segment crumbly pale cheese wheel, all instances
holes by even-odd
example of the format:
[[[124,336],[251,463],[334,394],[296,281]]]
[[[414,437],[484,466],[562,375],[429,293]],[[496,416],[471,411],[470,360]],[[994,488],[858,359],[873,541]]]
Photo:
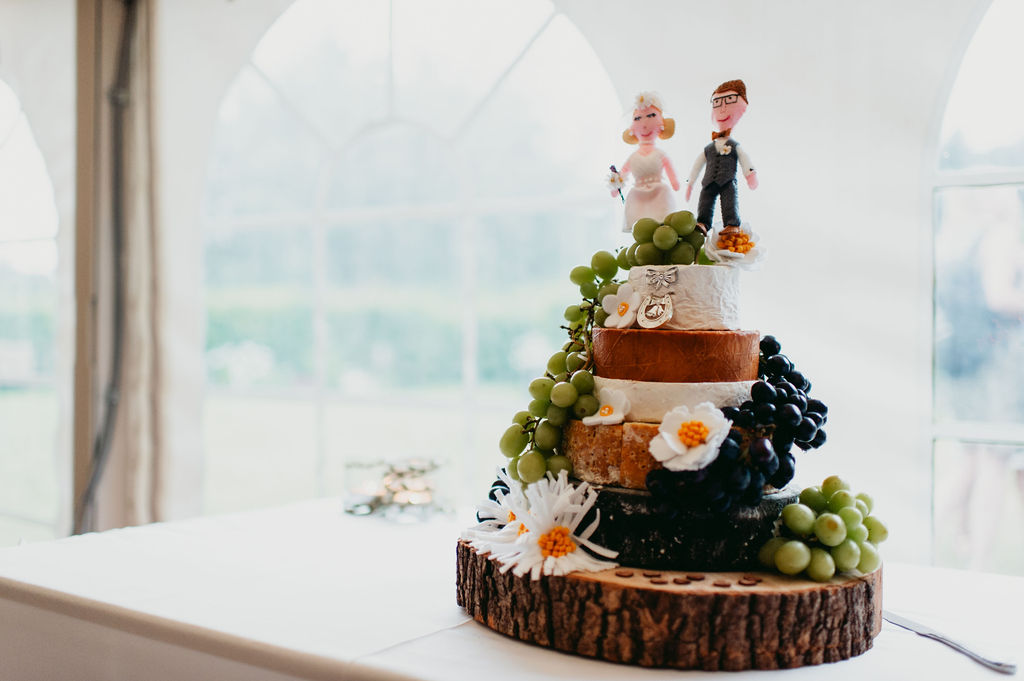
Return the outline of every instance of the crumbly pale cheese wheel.
[[[574,477],[595,484],[612,485],[634,489],[646,489],[646,476],[651,470],[663,468],[661,464],[653,458],[649,450],[650,441],[658,434],[658,424],[628,422],[615,425],[585,426],[581,421],[573,419],[567,422],[563,430],[562,453],[572,461]]]

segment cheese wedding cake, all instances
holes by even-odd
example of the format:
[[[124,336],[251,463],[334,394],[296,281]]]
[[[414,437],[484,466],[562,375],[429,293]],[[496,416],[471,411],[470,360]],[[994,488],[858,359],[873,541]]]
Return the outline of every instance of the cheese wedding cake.
[[[874,501],[835,475],[802,491],[790,487],[799,454],[825,445],[828,409],[774,336],[743,328],[738,314],[741,278],[767,255],[762,239],[737,213],[737,170],[751,190],[757,188],[757,175],[748,155],[731,135],[748,102],[743,81],[727,81],[712,94],[713,139],[697,156],[685,190],[700,185],[697,213],[675,209],[674,192],[681,189],[673,165],[655,145],[675,132],[656,93],[642,92],[634,102],[632,122],[622,139],[639,147],[608,179],[611,194],[622,197],[632,244],[615,251],[599,251],[568,275],[582,296],[563,313],[567,339],[528,388],[529,400],[499,439],[502,461],[490,492],[458,544],[457,599],[480,623],[523,641],[601,659],[650,666],[709,669],[783,668],[841,660],[866,651],[881,625],[881,572],[877,544],[886,538],[886,526],[872,514]],[[716,205],[721,207],[721,222],[713,222]]]

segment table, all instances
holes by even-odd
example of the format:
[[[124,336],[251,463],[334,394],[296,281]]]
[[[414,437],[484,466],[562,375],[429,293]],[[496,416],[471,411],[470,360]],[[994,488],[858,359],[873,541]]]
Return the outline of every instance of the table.
[[[710,673],[644,669],[599,662],[530,646],[501,636],[467,618],[454,601],[455,539],[470,517],[439,516],[424,522],[406,523],[345,515],[338,500],[315,500],[281,508],[129,528],[0,550],[0,679],[202,679],[261,681],[324,679],[458,681],[568,679],[643,681],[673,678],[724,678]],[[1024,663],[1024,579],[887,562],[884,569],[884,605],[996,656]],[[776,677],[796,681],[829,675],[829,679],[990,679],[1000,677],[941,645],[886,623],[872,650],[859,657],[833,665],[775,672],[743,672],[728,679]]]

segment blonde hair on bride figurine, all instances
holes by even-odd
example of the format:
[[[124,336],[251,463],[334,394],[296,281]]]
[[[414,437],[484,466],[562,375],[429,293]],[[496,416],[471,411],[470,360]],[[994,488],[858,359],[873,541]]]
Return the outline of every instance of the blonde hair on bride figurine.
[[[638,144],[640,141],[634,131],[636,125],[644,116],[651,116],[651,109],[656,110],[657,117],[661,119],[661,129],[658,133],[658,139],[668,139],[673,136],[675,128],[674,119],[663,117],[664,106],[659,94],[653,91],[645,91],[637,94],[634,101],[633,122],[622,134],[622,139],[628,144]]]

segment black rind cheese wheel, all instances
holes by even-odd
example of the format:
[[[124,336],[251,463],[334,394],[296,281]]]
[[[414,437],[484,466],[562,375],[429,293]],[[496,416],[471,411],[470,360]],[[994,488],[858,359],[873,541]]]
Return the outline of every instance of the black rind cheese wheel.
[[[591,540],[599,545],[620,552],[617,561],[619,565],[670,570],[698,570],[721,571],[750,569],[757,566],[757,552],[774,534],[775,524],[783,507],[796,501],[798,494],[790,488],[766,494],[759,506],[742,507],[719,513],[707,511],[670,511],[662,508],[648,491],[594,485],[600,493],[595,507],[600,513],[600,523]],[[592,519],[588,518],[580,525],[586,527]]]

